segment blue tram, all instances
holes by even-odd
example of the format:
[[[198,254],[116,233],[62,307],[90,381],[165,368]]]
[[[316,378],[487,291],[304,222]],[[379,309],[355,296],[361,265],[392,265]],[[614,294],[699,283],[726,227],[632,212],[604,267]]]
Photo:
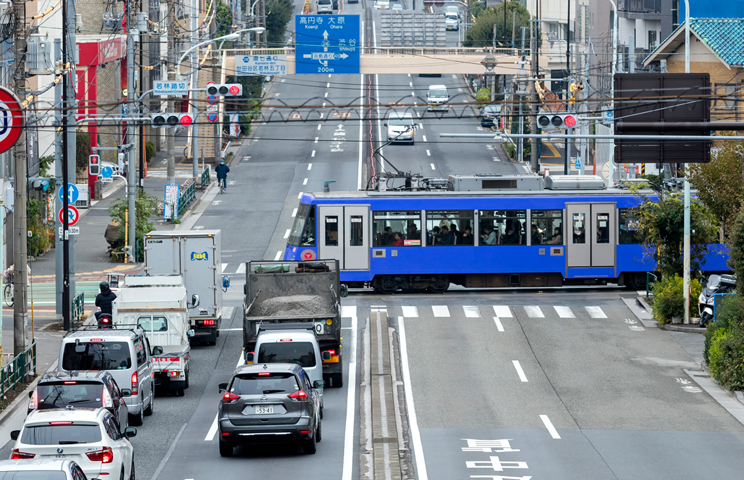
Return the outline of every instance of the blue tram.
[[[641,202],[638,196],[622,189],[605,189],[601,178],[591,176],[519,177],[482,177],[456,178],[449,178],[447,191],[376,191],[303,193],[284,255],[285,260],[339,259],[341,267],[341,281],[351,287],[373,287],[376,291],[391,293],[400,290],[445,291],[451,283],[469,287],[543,287],[616,283],[638,290],[645,286],[646,272],[654,270],[655,265],[635,236],[636,224],[632,209]],[[725,249],[715,244],[704,265],[706,271],[727,271]]]

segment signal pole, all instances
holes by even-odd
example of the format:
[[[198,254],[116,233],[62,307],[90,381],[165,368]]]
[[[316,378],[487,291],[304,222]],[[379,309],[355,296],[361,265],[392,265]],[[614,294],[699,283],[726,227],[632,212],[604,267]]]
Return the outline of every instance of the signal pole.
[[[133,28],[136,28],[136,17],[131,6],[131,0],[127,4],[127,107],[126,111],[129,118],[127,122],[128,163],[127,176],[128,218],[129,222],[128,241],[130,249],[130,259],[132,263],[136,263],[136,239],[135,180],[136,174],[135,163],[136,143],[134,138],[135,134],[135,122],[131,119],[136,117],[136,107],[135,103],[136,95],[134,72],[135,65],[134,42]]]
[[[164,130],[166,137],[167,163],[167,184],[175,184],[175,145],[174,141],[175,133],[168,130]],[[177,57],[175,50],[175,23],[174,14],[167,15],[168,27],[167,37],[168,47],[168,72],[172,71],[176,61]],[[175,103],[171,98],[167,103],[167,112],[175,112]],[[174,0],[168,0],[168,12],[174,12]],[[167,78],[171,80],[176,78]]]

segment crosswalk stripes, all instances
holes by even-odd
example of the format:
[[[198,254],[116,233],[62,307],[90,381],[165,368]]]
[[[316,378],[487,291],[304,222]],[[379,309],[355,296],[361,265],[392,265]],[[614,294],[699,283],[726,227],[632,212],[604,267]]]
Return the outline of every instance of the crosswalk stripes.
[[[555,318],[556,313],[560,319],[577,319],[577,308],[583,308],[591,319],[605,319],[609,317],[599,306],[572,307],[566,306],[518,306],[513,307],[496,305],[492,306],[454,305],[435,305],[433,306],[409,306],[391,307],[397,310],[395,315],[401,315],[405,318],[433,317],[438,318],[474,318],[491,317],[495,320],[507,319],[514,318],[514,311],[518,312],[521,308],[528,318],[538,319]],[[496,315],[490,313],[491,308]]]
[[[450,317],[450,315],[449,310],[447,306],[432,306],[432,309],[434,317]]]
[[[402,308],[403,316],[407,318],[416,318],[419,316],[418,313],[418,308],[415,306],[403,306]]]
[[[494,311],[497,317],[502,318],[512,318],[513,316],[509,307],[507,306],[493,306]]]
[[[558,314],[560,318],[575,318],[575,316],[570,307],[564,306],[554,306],[554,308]]]
[[[607,318],[606,314],[604,313],[600,307],[592,306],[590,306],[585,307],[585,308],[591,317],[592,318]]]
[[[357,306],[341,306],[341,315],[342,317],[353,318],[357,316]]]
[[[221,272],[224,273],[226,268],[227,268],[228,264],[226,263],[222,263],[222,265]]]
[[[545,317],[542,311],[539,306],[526,306],[524,307],[525,311],[530,318],[545,318]]]
[[[463,306],[465,317],[472,318],[477,318],[481,316],[480,313],[479,308],[476,306]]]
[[[245,274],[246,272],[246,264],[241,262],[236,271],[236,274]]]

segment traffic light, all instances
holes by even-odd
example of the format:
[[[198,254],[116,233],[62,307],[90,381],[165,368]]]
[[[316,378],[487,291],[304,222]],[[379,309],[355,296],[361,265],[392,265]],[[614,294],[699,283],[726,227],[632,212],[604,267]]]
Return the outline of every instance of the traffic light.
[[[206,90],[208,96],[242,96],[243,89],[242,84],[209,84]]]
[[[89,155],[89,175],[96,177],[100,176],[101,164],[100,155]]]
[[[194,121],[194,114],[164,113],[152,114],[151,117],[152,126],[156,128],[173,128],[183,126],[190,126]]]
[[[563,129],[576,127],[577,122],[577,118],[574,114],[562,113],[539,113],[537,119],[539,127],[543,129]]]

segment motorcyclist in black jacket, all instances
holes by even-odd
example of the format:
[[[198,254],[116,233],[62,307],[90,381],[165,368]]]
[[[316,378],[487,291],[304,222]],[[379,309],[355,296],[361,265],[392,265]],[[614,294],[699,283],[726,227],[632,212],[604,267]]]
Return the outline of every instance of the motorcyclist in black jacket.
[[[100,311],[95,312],[96,320],[98,320],[101,314],[108,314],[110,317],[112,314],[112,305],[113,301],[117,298],[116,294],[111,291],[108,282],[102,281],[99,286],[100,288],[100,293],[96,297],[95,302],[95,306],[100,307]]]

